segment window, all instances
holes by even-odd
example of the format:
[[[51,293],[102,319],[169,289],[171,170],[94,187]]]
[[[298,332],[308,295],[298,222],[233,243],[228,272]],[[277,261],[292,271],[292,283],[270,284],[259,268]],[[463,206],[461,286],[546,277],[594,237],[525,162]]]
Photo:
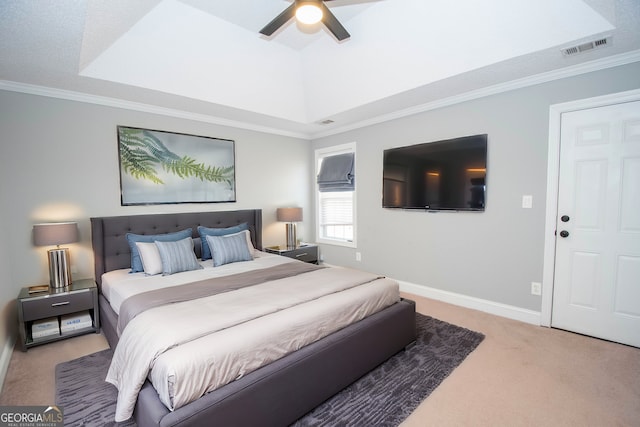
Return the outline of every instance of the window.
[[[329,148],[316,150],[317,204],[317,236],[319,242],[347,246],[355,247],[356,234],[355,219],[356,212],[355,181],[355,143]]]

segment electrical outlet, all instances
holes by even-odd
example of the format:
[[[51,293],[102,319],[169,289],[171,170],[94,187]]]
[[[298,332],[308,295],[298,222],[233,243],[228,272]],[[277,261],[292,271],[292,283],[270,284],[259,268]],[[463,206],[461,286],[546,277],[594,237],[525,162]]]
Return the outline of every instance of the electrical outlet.
[[[360,262],[362,259],[361,254],[360,252],[356,252],[355,255],[356,261]]]
[[[531,282],[531,294],[540,296],[541,294],[541,283],[537,282]]]
[[[522,208],[529,209],[531,209],[533,200],[532,199],[532,195],[523,195],[522,198]]]

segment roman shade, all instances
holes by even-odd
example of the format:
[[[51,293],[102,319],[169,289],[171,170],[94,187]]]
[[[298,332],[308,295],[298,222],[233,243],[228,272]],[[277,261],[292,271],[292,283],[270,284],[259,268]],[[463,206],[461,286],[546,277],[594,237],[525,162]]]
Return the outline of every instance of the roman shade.
[[[320,171],[317,177],[317,181],[320,192],[331,192],[354,191],[355,186],[354,153],[346,153],[323,158]]]

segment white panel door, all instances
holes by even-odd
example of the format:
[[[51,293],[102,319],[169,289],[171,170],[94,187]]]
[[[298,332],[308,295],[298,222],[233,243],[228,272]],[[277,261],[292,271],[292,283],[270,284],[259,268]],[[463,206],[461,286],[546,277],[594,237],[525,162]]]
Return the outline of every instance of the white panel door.
[[[551,326],[622,343],[640,347],[640,101],[636,101],[561,114],[560,169],[557,222],[556,259]]]

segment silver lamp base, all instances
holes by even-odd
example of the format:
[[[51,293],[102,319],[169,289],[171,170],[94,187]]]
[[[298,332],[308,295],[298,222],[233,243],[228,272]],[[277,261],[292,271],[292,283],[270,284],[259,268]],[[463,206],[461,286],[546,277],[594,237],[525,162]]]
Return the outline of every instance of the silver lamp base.
[[[286,233],[287,245],[287,249],[295,249],[297,246],[296,228],[296,224],[294,223],[286,223]]]
[[[55,288],[63,288],[69,286],[72,282],[71,274],[70,270],[69,251],[67,248],[58,248],[49,250],[48,251],[49,270],[50,282],[50,287]]]

